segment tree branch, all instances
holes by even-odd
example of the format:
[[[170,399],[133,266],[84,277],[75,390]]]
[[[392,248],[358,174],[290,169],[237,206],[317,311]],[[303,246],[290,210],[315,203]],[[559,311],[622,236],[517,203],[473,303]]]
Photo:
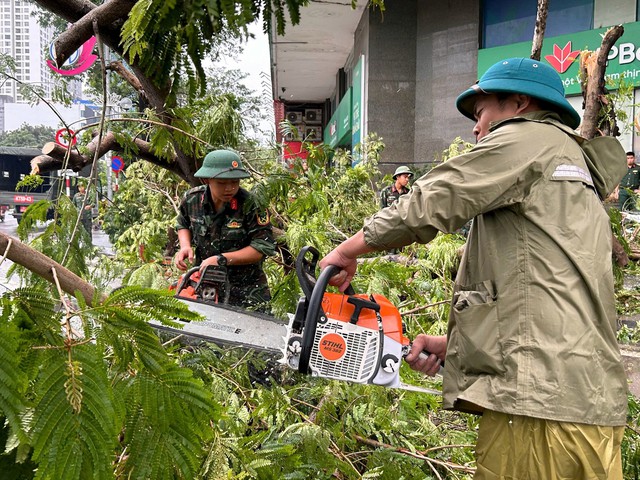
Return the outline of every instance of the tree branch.
[[[138,78],[134,75],[125,67],[121,61],[112,61],[106,68],[116,73],[121,77],[139,93],[144,94],[142,86]]]
[[[358,442],[377,448],[381,448],[386,449],[428,462],[429,464],[433,464],[444,467],[448,469],[462,471],[466,473],[474,473],[476,469],[467,466],[451,463],[428,457],[418,452],[413,452],[407,449],[397,447],[374,440],[362,437],[356,434],[355,438]],[[465,447],[469,447],[467,444]]]
[[[84,155],[74,151],[69,152],[67,167],[75,171],[80,171],[86,166],[92,163],[97,150],[98,158],[110,151],[122,152],[126,149],[116,138],[114,132],[107,132],[98,146],[98,135],[86,146],[88,152]],[[32,173],[39,174],[60,169],[65,165],[65,159],[68,153],[67,148],[61,146],[54,142],[47,142],[42,150],[43,155],[35,157],[31,160]],[[186,180],[185,176],[174,159],[167,161],[153,153],[149,143],[139,138],[132,139],[137,148],[136,157],[150,162],[174,173]]]
[[[534,35],[532,44],[531,59],[540,60],[546,26],[548,11],[548,0],[538,0],[536,23],[535,24]]]
[[[101,31],[119,31],[121,26],[126,20],[131,10],[135,4],[135,0],[111,0],[92,9],[81,16],[78,20],[53,41],[55,56],[54,61],[59,68],[68,58],[94,34],[93,22],[96,21]]]
[[[61,65],[78,48],[93,35],[93,22],[94,18],[98,21],[102,40],[109,48],[123,57],[123,51],[120,45],[120,36],[121,26],[119,21],[105,22],[96,17],[95,11],[104,7],[103,13],[106,9],[111,19],[115,14],[107,10],[106,6],[116,2],[122,9],[129,8],[121,12],[121,19],[126,20],[134,3],[129,0],[113,0],[99,7],[86,0],[34,0],[38,5],[73,24],[82,22],[82,27],[69,35],[64,42],[58,40],[54,41],[56,52],[56,62]],[[138,78],[141,88],[139,92],[145,96],[150,106],[157,110],[160,115],[164,112],[164,105],[168,84],[161,88],[155,85],[135,63],[130,65],[134,75]],[[82,19],[87,16],[86,20]]]
[[[0,232],[0,251],[4,251],[9,260],[24,267],[48,281],[52,283],[57,283],[54,277],[53,268],[57,274],[57,282],[63,291],[73,296],[78,292],[83,296],[87,304],[91,306],[95,304],[94,299],[97,292],[93,286],[69,270],[43,254],[21,242],[17,239]]]
[[[583,51],[580,56],[580,66],[583,96],[584,100],[584,114],[580,131],[582,136],[588,139],[594,138],[597,133],[608,134],[612,133],[611,131],[603,132],[598,132],[598,127],[600,119],[599,114],[603,106],[609,104],[606,97],[605,82],[604,78],[606,69],[607,58],[611,48],[616,41],[621,37],[624,32],[622,25],[618,25],[610,28],[604,35],[601,46],[594,52],[587,51]],[[612,122],[615,126],[615,117]],[[607,120],[606,124],[611,125]]]

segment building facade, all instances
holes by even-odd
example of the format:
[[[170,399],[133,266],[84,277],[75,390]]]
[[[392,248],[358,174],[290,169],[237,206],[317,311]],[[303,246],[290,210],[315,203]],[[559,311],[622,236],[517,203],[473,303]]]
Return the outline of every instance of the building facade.
[[[434,2],[426,0],[404,0],[400,2],[387,2],[384,13],[369,7],[351,10],[350,0],[339,0],[327,12],[312,4],[301,11],[301,25],[289,27],[284,37],[271,36],[273,96],[283,118],[296,121],[306,131],[306,110],[321,112],[322,141],[332,146],[353,147],[369,133],[377,133],[386,144],[381,163],[382,171],[392,172],[397,165],[408,164],[425,165],[438,161],[443,151],[458,137],[473,142],[472,122],[458,113],[455,107],[456,96],[474,83],[493,62],[513,56],[530,56],[537,8],[537,0],[452,0],[448,2]],[[611,81],[607,86],[614,92],[622,82],[632,94],[618,101],[623,114],[619,123],[623,133],[619,138],[625,149],[640,152],[640,144],[634,122],[640,127],[638,88],[640,84],[640,25],[638,18],[640,0],[567,0],[550,3],[541,61],[549,62],[562,76],[569,100],[578,112],[582,113],[582,98],[577,74],[580,50],[599,48],[602,33],[610,26],[624,24],[625,33],[612,50],[607,71]],[[334,35],[350,40],[330,57],[310,52],[312,46],[327,49],[326,41]],[[324,73],[315,76],[324,85],[316,86],[304,77],[303,71],[313,71],[319,64]],[[358,19],[337,24],[332,18],[347,11]],[[308,88],[298,90],[298,83]]]
[[[51,95],[52,87],[52,73],[46,65],[42,55],[47,51],[52,38],[52,27],[41,27],[38,23],[37,18],[32,15],[36,6],[26,0],[0,0],[0,23],[2,27],[2,39],[0,43],[0,52],[11,56],[14,60],[16,69],[15,74],[16,78],[22,82],[40,86],[48,99]],[[16,103],[24,100],[19,90],[19,83],[9,79],[0,86],[0,95],[7,97]]]
[[[34,14],[37,8],[35,4],[27,0],[0,0],[0,23],[1,27],[0,52],[12,58],[15,65],[15,72],[11,73],[18,81],[4,77],[0,83],[0,132],[18,129],[25,123],[33,125],[43,125],[55,128],[60,127],[60,120],[47,104],[41,103],[32,106],[20,91],[21,85],[29,85],[39,88],[45,98],[50,101],[57,76],[46,63],[49,55],[49,48],[53,38],[53,27],[42,27]],[[57,113],[68,122],[76,121],[86,113],[86,106],[79,104],[70,106],[56,105]],[[72,81],[68,84],[73,99],[82,99],[82,90],[80,81]]]

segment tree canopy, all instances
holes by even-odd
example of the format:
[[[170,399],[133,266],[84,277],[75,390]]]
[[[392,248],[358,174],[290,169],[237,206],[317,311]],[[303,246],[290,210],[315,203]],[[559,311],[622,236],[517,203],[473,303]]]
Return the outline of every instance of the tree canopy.
[[[42,148],[45,143],[49,142],[51,138],[55,136],[55,129],[42,125],[34,126],[25,123],[18,129],[11,131],[0,133],[0,146],[28,147]]]
[[[103,90],[106,94],[106,72],[116,73],[129,85],[139,107],[137,112],[127,115],[127,135],[120,135],[113,124],[122,120],[110,117],[94,127],[102,132],[83,131],[79,143],[70,153],[53,145],[33,161],[39,172],[59,169],[68,158],[68,166],[77,171],[111,150],[130,158],[141,158],[171,171],[192,185],[199,184],[193,175],[206,150],[218,147],[236,147],[239,141],[238,135],[243,119],[232,96],[210,96],[206,94],[208,81],[203,62],[205,58],[214,58],[229,39],[247,37],[249,24],[262,19],[264,31],[283,33],[287,23],[297,24],[307,0],[292,0],[285,2],[270,0],[171,2],[160,0],[112,0],[99,5],[80,0],[36,0],[38,5],[71,25],[54,40],[56,63],[61,66],[90,36],[96,35],[100,63],[95,68],[102,72]],[[118,57],[112,61],[104,52],[107,47]],[[373,3],[382,7],[382,0]]]

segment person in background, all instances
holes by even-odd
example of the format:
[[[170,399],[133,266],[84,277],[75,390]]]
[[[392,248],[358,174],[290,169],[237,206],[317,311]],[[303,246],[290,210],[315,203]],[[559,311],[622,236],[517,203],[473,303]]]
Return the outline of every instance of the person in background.
[[[270,293],[266,276],[262,267],[263,260],[275,253],[275,245],[268,211],[257,207],[251,194],[240,186],[240,180],[249,177],[238,154],[229,150],[215,150],[205,156],[202,167],[195,173],[195,177],[204,179],[205,185],[193,188],[187,192],[179,208],[176,227],[180,248],[173,261],[179,270],[188,270],[187,261],[203,270],[206,265],[226,266],[230,287],[229,304],[265,312],[269,310]]]
[[[409,182],[413,175],[413,172],[406,166],[400,166],[395,171],[393,177],[394,183],[386,187],[381,191],[380,198],[380,208],[384,208],[389,207],[397,201],[401,195],[407,194],[410,190],[408,187]]]
[[[635,156],[634,152],[630,151],[626,152],[627,160],[627,172],[620,182],[618,189],[618,204],[620,210],[637,210],[635,203],[636,194],[640,192],[640,170],[635,162]]]
[[[588,141],[575,133],[581,118],[565,98],[562,80],[556,71],[545,63],[525,58],[510,58],[491,66],[476,84],[460,94],[455,105],[462,114],[475,121],[476,147],[439,165],[413,184],[411,192],[366,220],[363,229],[337,247],[320,261],[320,268],[335,265],[342,269],[330,281],[344,292],[356,271],[356,257],[371,252],[431,241],[440,231],[450,233],[473,219],[455,282],[447,336],[417,335],[406,360],[413,369],[435,376],[446,357],[443,376],[443,408],[482,414],[477,438],[475,480],[520,479],[566,480],[571,479],[622,480],[621,447],[627,416],[627,381],[616,339],[616,315],[611,256],[611,226],[602,202],[625,173],[624,150],[614,137],[601,137]]]
[[[81,214],[80,220],[90,239],[92,239],[92,211],[93,205],[89,199],[87,199],[85,204],[85,199],[87,195],[85,183],[79,182],[77,186],[79,191],[73,196],[72,202]]]

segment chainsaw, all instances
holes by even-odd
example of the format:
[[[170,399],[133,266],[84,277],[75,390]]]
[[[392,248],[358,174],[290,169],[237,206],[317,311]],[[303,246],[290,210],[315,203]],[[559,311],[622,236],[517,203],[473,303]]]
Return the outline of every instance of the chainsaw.
[[[177,320],[182,329],[165,326],[155,322],[153,327],[208,342],[268,352],[280,357],[279,362],[306,375],[349,382],[384,386],[440,395],[440,391],[407,384],[400,380],[400,366],[403,358],[409,353],[411,346],[400,314],[396,307],[382,295],[356,294],[350,285],[344,294],[326,292],[329,279],[340,270],[335,265],[324,268],[316,280],[315,274],[319,253],[314,247],[303,247],[295,262],[296,272],[303,294],[299,300],[294,314],[289,314],[288,324],[268,315],[227,305],[229,287],[225,267],[207,266],[201,273],[197,267],[186,272],[175,288],[175,297],[188,304],[189,309],[205,317],[205,321],[189,322]]]

